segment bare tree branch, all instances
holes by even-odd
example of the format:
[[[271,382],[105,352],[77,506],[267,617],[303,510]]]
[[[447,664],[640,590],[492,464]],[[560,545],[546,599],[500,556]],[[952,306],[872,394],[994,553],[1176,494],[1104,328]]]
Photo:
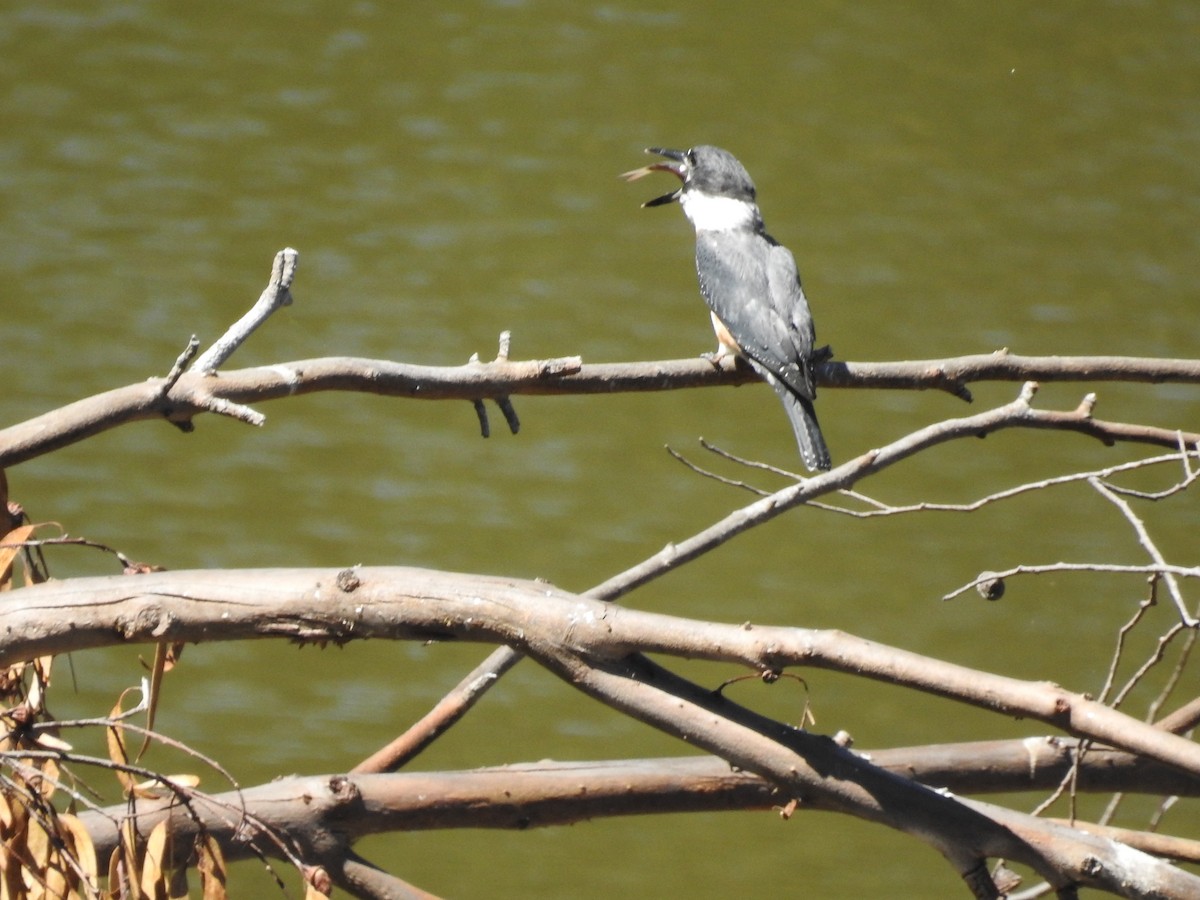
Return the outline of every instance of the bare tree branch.
[[[460,771],[343,776],[297,776],[195,802],[202,815],[194,821],[167,801],[138,803],[137,826],[146,833],[167,813],[175,816],[182,837],[188,828],[235,829],[228,812],[243,806],[258,820],[306,845],[321,843],[315,837],[296,838],[307,829],[337,829],[344,843],[387,832],[458,828],[525,829],[570,824],[597,818],[649,814],[780,809],[790,798],[771,782],[713,756],[567,762],[545,761]],[[1032,738],[1022,741],[1002,741],[873,750],[860,755],[882,769],[918,781],[958,792],[1014,791],[1053,785],[1069,762],[1070,740]],[[1165,768],[1153,771],[1127,755],[1113,752],[1086,763],[1084,783],[1101,792],[1118,786],[1157,792],[1156,780],[1171,776]],[[101,856],[112,851],[126,806],[120,805],[84,814]],[[827,808],[818,796],[796,808],[801,812]],[[1196,842],[1185,842],[1176,848],[1183,859],[1195,853]],[[1197,795],[1200,777],[1182,781],[1191,796]],[[330,797],[330,804],[316,803],[315,816],[309,817],[311,798]],[[232,858],[249,858],[251,849],[231,847]],[[1131,762],[1113,766],[1119,756]],[[983,754],[981,766],[971,764]]]
[[[277,253],[274,259],[269,283],[254,306],[219,339],[194,362],[193,370],[200,374],[210,374],[216,371],[249,337],[272,314],[280,308],[291,304],[290,286],[293,282],[298,264],[298,252],[291,248],[285,248]]]
[[[333,845],[339,849],[337,853],[329,853],[329,870],[335,884],[355,896],[369,900],[439,900],[436,896],[417,887],[368,863],[349,850],[343,851],[339,845]]]
[[[768,781],[716,758],[695,756],[670,759],[521,764],[468,771],[377,776],[317,776],[285,778],[241,792],[194,800],[195,816],[165,801],[138,803],[135,822],[143,835],[165,816],[172,816],[172,832],[182,846],[202,827],[221,838],[231,860],[254,855],[250,844],[237,838],[240,825],[228,812],[243,806],[263,826],[288,835],[297,846],[319,848],[335,881],[342,883],[336,858],[362,837],[388,832],[466,827],[520,829],[568,824],[600,817],[747,809],[782,809],[789,797]],[[1051,784],[1069,760],[1069,743],[1051,739],[1009,741],[870,751],[863,756],[883,769],[956,790],[978,788],[980,776],[992,782],[982,790],[1015,790]],[[1083,822],[1077,827],[1177,859],[1193,859],[1197,843],[1126,830],[1116,834]],[[113,851],[127,808],[123,805],[83,815],[102,859]],[[1119,783],[1132,788],[1139,783],[1135,768],[1112,767],[1112,759],[1096,758],[1084,767],[1084,782],[1106,791]],[[1049,839],[1052,827],[1021,816],[1021,828]],[[818,795],[795,808],[800,812],[830,808]],[[1193,793],[1200,779],[1190,779]],[[419,892],[395,896],[428,896]],[[370,889],[359,895],[376,896]]]
[[[506,672],[520,661],[522,655],[508,646],[501,646],[491,653],[449,692],[425,715],[394,740],[351,769],[351,774],[390,772],[400,768],[421,752],[467,713]]]
[[[1200,774],[1200,746],[1052,684],[1026,682],[964,667],[834,631],[710,623],[629,609],[567,593],[544,583],[398,567],[373,567],[348,570],[288,569],[159,572],[141,575],[83,578],[32,586],[10,592],[0,610],[0,666],[35,657],[111,645],[116,642],[204,641],[278,637],[305,642],[345,642],[369,637],[414,640],[458,640],[502,643],[525,650],[558,643],[597,660],[623,658],[636,653],[657,653],[740,664],[752,671],[780,671],[791,666],[815,666],[900,685],[1015,717],[1036,719],[1074,734]]]
[[[1200,361],[1181,359],[1148,359],[1121,356],[1053,357],[1028,357],[1002,350],[989,354],[977,354],[939,360],[869,363],[848,363],[828,362],[819,369],[819,384],[834,387],[908,389],[936,388],[960,395],[965,384],[984,381],[1094,382],[1111,381],[1200,383]]]
[[[1170,890],[1183,895],[1200,889],[1200,878],[1182,873],[1147,856],[1132,857],[1130,849],[1064,828],[1047,834],[1047,823],[1005,809],[929,791],[919,791],[904,780],[889,776],[827,739],[781,726],[691,685],[642,657],[601,665],[583,665],[569,651],[540,647],[529,650],[568,682],[625,713],[719,755],[778,784],[802,804],[815,794],[832,808],[892,827],[925,841],[944,855],[978,899],[1000,896],[984,865],[988,857],[1000,857],[1029,865],[1056,888],[1072,895],[1077,884],[1099,887],[1126,896],[1141,896],[1140,882],[1152,871],[1156,883],[1171,881]],[[716,713],[721,726],[710,727]]]
[[[217,373],[184,372],[169,391],[164,392],[165,380],[155,378],[83,399],[0,431],[0,467],[10,467],[129,422],[165,418],[173,422],[187,421],[206,411],[229,415],[255,425],[264,421],[248,404],[324,391],[345,391],[426,400],[497,400],[516,395],[565,395],[657,391],[756,383],[757,376],[728,359],[715,364],[703,358],[640,363],[583,364],[578,357],[527,361],[500,360],[454,367],[416,366],[382,360],[341,357],[327,357]],[[946,363],[974,379],[1023,380],[1027,377],[1060,380],[1178,381],[1191,383],[1200,380],[1200,361],[1143,359],[1122,357],[1050,358],[1004,356],[985,365],[986,357],[890,363],[824,363],[817,367],[818,383],[830,387],[885,387],[923,390],[939,386]],[[1177,443],[1177,432],[1144,426],[1105,425],[1084,415],[1065,414],[1062,422],[1049,415],[1029,422],[1028,427],[1072,428],[1106,441],[1129,440],[1170,447]],[[1200,436],[1184,435],[1190,445]]]

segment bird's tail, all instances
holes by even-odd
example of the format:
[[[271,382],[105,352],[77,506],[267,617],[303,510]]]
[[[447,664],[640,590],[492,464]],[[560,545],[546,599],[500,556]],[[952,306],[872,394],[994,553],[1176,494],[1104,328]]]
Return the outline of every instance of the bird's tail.
[[[820,429],[813,405],[811,400],[797,393],[768,370],[751,360],[752,367],[769,383],[781,400],[793,429],[804,464],[812,471],[827,471],[831,466],[830,454]]]

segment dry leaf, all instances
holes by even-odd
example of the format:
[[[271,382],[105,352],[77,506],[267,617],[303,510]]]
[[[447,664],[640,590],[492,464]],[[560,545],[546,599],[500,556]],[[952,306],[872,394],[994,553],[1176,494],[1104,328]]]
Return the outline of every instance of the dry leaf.
[[[129,760],[124,734],[124,728],[116,720],[123,712],[122,705],[128,691],[123,691],[108,716],[115,721],[106,728],[107,745],[110,760],[117,766],[124,766],[128,764]],[[133,776],[117,767],[114,771],[126,797],[130,796],[134,788]]]
[[[229,900],[226,888],[227,868],[219,843],[209,834],[205,833],[197,838],[197,867],[202,887],[203,900]]]
[[[16,558],[22,549],[21,544],[30,539],[36,529],[36,525],[29,524],[14,528],[0,539],[0,543],[7,546],[0,546],[0,587],[8,585],[11,580],[13,566]],[[6,515],[6,511],[0,509],[0,514]]]
[[[156,645],[149,683],[149,690],[147,700],[147,731],[153,731],[163,675],[167,669],[167,662],[170,655],[170,644],[160,643]],[[151,740],[150,734],[146,734],[138,751],[136,759],[140,759],[148,748]]]
[[[89,833],[77,817],[68,813],[59,814],[60,834],[69,845],[67,849],[75,860],[85,880],[84,893],[89,896],[94,895],[98,890],[99,880],[95,848]]]
[[[29,766],[37,771],[40,775],[29,777],[27,781],[31,788],[37,790],[44,799],[49,800],[56,791],[61,769],[55,759],[35,759],[26,761]]]
[[[42,748],[50,750],[55,750],[63,752],[69,752],[74,749],[72,745],[55,736],[41,731],[34,740],[34,744]]]
[[[132,817],[127,817],[122,822],[120,830],[120,843],[118,848],[121,853],[121,859],[119,865],[124,869],[122,885],[128,890],[121,900],[142,900],[139,881],[137,877],[138,870],[136,845],[138,836],[135,823]]]
[[[43,878],[49,867],[52,845],[50,837],[41,823],[37,818],[31,817],[28,822],[24,843],[25,849],[25,869],[24,876],[26,881],[36,883],[37,878]]]
[[[197,787],[201,780],[199,776],[191,773],[184,773],[162,776],[133,785],[133,792],[136,797],[144,799],[161,799],[173,796],[174,792],[171,788],[172,784],[181,789],[189,789]]]
[[[107,869],[108,890],[107,898],[117,898],[122,895],[121,886],[121,881],[123,874],[123,867],[122,863],[123,855],[122,847],[119,846],[112,851]]]
[[[167,887],[164,865],[168,849],[169,839],[168,820],[163,818],[152,830],[147,840],[141,870],[140,887],[145,897],[157,899],[166,897]]]

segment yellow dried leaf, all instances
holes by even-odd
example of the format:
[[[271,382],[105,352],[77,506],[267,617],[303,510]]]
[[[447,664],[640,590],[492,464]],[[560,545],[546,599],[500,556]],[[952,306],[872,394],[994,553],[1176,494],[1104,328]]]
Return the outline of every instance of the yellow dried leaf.
[[[13,816],[13,823],[9,833],[0,844],[0,898],[16,900],[26,898],[28,894],[28,886],[25,880],[28,873],[27,861],[32,857],[33,852],[28,844],[29,814],[21,798],[14,797],[11,808]]]
[[[109,715],[114,721],[106,730],[106,735],[109,757],[114,764],[121,766],[128,764],[129,759],[124,734],[124,728],[115,720],[122,714],[122,703],[127,691],[121,694]],[[119,769],[114,771],[125,795],[130,796],[134,788],[133,777],[128,773]]]
[[[147,780],[133,785],[133,793],[135,797],[143,799],[163,799],[175,795],[170,786],[173,785],[183,789],[189,789],[197,787],[201,781],[198,775],[183,773],[163,776],[159,779]]]
[[[0,699],[7,705],[15,705],[23,700],[23,684],[24,676],[28,663],[22,662],[0,669]]]
[[[43,895],[48,898],[61,898],[66,896],[68,889],[68,865],[60,852],[55,851],[50,855],[44,873]]]
[[[0,900],[15,900],[24,896],[24,886],[21,876],[22,867],[18,855],[22,849],[16,844],[5,841],[0,843]]]
[[[146,845],[141,872],[140,884],[142,892],[147,898],[165,898],[167,891],[167,885],[164,867],[169,842],[168,819],[163,819],[152,830]]]
[[[106,896],[110,898],[117,898],[122,895],[121,882],[123,871],[122,861],[123,857],[122,847],[117,846],[110,856],[107,869],[108,889]]]
[[[6,838],[12,827],[14,820],[14,814],[9,800],[9,796],[5,793],[0,793],[0,838]],[[0,846],[2,846],[2,841],[0,841]]]
[[[30,816],[27,826],[25,843],[27,858],[33,869],[39,875],[44,874],[49,862],[52,845],[50,837],[38,819]]]
[[[174,642],[168,645],[168,650],[166,658],[166,671],[169,671],[177,665],[182,656],[185,646],[184,642]]]
[[[4,829],[4,846],[18,846],[23,845],[28,821],[28,810],[20,797],[10,795],[10,800],[7,810],[9,821]]]
[[[34,742],[36,745],[45,749],[67,752],[74,750],[72,745],[53,735],[43,732],[38,734]]]
[[[45,693],[51,682],[51,673],[54,656],[42,656],[32,661],[33,675],[28,693],[27,704],[31,709],[39,713],[45,712]]]
[[[95,848],[90,835],[81,821],[75,815],[64,813],[58,816],[60,827],[60,835],[66,845],[66,851],[72,855],[84,879],[83,892],[86,896],[94,896],[98,891],[99,878]]]
[[[201,883],[203,900],[229,900],[226,889],[227,867],[219,843],[208,833],[198,837],[196,846],[197,860],[197,868]]]
[[[120,830],[120,846],[121,856],[120,865],[123,870],[122,884],[127,892],[121,895],[124,900],[141,900],[142,896],[138,876],[139,868],[137,862],[137,830],[133,819],[129,817],[123,820]]]
[[[164,643],[158,643],[156,647],[149,680],[149,695],[147,699],[147,720],[146,727],[148,731],[152,731],[154,727],[162,680],[164,674],[168,667],[168,660],[171,655],[171,645]],[[140,759],[148,748],[151,740],[150,734],[146,733],[135,759]]]
[[[107,742],[110,760],[119,765],[124,765],[128,763],[128,756],[125,745],[123,727],[115,720],[122,714],[121,701],[119,700],[110,712],[110,718],[115,721],[107,727]]]
[[[43,683],[35,670],[34,676],[31,680],[27,694],[26,704],[31,711],[36,713],[41,712],[45,709],[45,693],[43,687]]]
[[[16,527],[0,538],[0,563],[0,585],[6,585],[11,581],[12,569],[16,558],[22,549],[21,545],[31,537],[38,526],[30,524]],[[7,510],[0,510],[0,515],[7,516]]]
[[[56,760],[50,759],[27,760],[28,765],[39,772],[40,776],[31,776],[28,780],[31,787],[39,791],[42,797],[48,800],[52,797],[56,789],[61,770]]]

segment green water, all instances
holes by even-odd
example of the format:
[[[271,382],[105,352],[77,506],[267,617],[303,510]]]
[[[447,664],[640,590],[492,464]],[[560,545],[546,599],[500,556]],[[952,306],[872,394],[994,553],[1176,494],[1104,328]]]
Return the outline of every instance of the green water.
[[[341,354],[450,365],[494,353],[499,331],[512,329],[514,358],[580,355],[591,362],[692,357],[713,344],[695,284],[690,230],[677,209],[639,210],[659,185],[620,183],[617,173],[642,164],[641,147],[716,143],[736,153],[755,177],[768,228],[797,255],[821,338],[845,360],[922,358],[990,351],[1196,356],[1200,237],[1200,11],[1193,3],[814,3],[753,7],[718,4],[513,2],[465,4],[8,4],[0,10],[0,303],[4,341],[2,425],[167,370],[192,333],[211,342],[259,296],[276,249],[301,251],[295,301],[236,354],[236,366]],[[699,457],[695,437],[783,466],[797,466],[791,434],[769,390],[747,388],[640,396],[519,400],[523,431],[480,441],[472,408],[333,394],[265,405],[264,430],[207,417],[192,436],[149,422],[126,427],[8,472],[13,494],[32,515],[168,568],[379,563],[542,577],[582,591],[749,500],[670,461],[664,443]],[[1086,593],[1062,580],[991,605],[937,599],[982,569],[1074,557],[1142,561],[1124,523],[1081,490],[975,516],[862,522],[802,509],[633,595],[627,603],[693,617],[834,626],[973,665],[1094,690],[1137,587]],[[914,841],[829,817],[712,816],[595,823],[535,834],[467,833],[374,839],[366,852],[427,889],[451,897],[741,896],[785,889],[817,896],[940,895],[960,890],[948,867]],[[223,760],[247,785],[280,773],[344,770],[404,728],[480,657],[478,649],[368,645],[328,651],[251,644],[191,648],[168,686],[162,728]],[[453,768],[520,760],[681,753],[680,746],[599,709],[526,663],[418,765]],[[1078,438],[1008,433],[926,454],[870,486],[891,500],[964,500],[1012,483],[1129,457]],[[817,673],[810,679],[821,730],[850,729],[863,747],[996,735],[991,719]],[[818,410],[837,461],[966,408],[946,395],[823,391]],[[1200,407],[1195,389],[1100,386],[1103,415],[1195,429]],[[141,675],[130,652],[77,657],[78,695],[59,697],[58,714],[99,713]],[[99,557],[67,549],[51,555],[57,575],[110,571]],[[1047,388],[1042,403],[1072,406],[1089,386]],[[980,386],[976,408],[1013,397],[1015,385]],[[1195,517],[1186,500],[1162,512],[1166,525]]]

